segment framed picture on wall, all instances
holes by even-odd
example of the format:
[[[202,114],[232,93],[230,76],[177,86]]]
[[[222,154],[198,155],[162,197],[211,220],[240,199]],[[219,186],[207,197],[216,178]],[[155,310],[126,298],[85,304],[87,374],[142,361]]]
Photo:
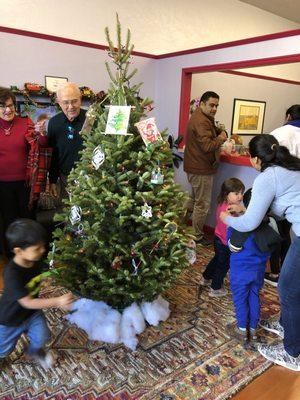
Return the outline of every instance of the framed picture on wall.
[[[50,104],[52,103],[37,102],[38,107],[32,104],[29,104],[23,101],[17,101],[17,107],[19,114],[23,117],[28,116],[35,123],[36,123],[38,119],[49,119],[53,116],[57,114],[58,111],[55,105]]]
[[[266,102],[262,101],[247,100],[241,99],[234,99],[233,111],[231,134],[248,135],[252,135],[261,134],[263,131],[264,118],[265,114]]]
[[[45,76],[45,85],[46,89],[50,92],[56,92],[62,84],[66,83],[68,80],[68,78],[64,77],[49,76]]]

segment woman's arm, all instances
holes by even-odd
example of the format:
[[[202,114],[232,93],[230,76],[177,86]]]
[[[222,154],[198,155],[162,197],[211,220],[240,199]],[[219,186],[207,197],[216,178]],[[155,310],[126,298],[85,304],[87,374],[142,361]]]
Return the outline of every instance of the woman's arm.
[[[241,232],[246,232],[251,231],[257,228],[263,219],[267,212],[275,196],[276,192],[276,188],[274,172],[273,168],[269,168],[263,172],[255,179],[252,190],[252,194],[250,202],[245,214],[239,217],[234,217],[230,216],[226,213],[222,214],[221,217],[226,224]]]

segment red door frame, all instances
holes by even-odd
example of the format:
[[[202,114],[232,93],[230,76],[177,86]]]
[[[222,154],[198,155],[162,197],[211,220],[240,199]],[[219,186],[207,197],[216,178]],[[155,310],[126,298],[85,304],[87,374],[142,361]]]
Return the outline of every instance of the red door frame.
[[[290,55],[274,57],[262,59],[249,60],[236,62],[218,64],[199,66],[182,69],[180,102],[178,134],[185,136],[185,130],[189,117],[189,107],[191,90],[192,80],[192,74],[217,71],[227,71],[231,69],[237,69],[255,67],[291,63],[300,62],[300,54],[293,54],[295,55]],[[287,83],[286,79],[274,78],[274,80]],[[184,147],[184,140],[180,145]],[[300,83],[294,82],[296,84]]]

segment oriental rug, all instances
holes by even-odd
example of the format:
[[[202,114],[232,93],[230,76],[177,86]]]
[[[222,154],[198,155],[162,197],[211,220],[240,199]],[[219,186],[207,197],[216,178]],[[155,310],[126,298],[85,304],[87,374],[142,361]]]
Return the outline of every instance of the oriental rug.
[[[25,339],[21,338],[9,364],[0,371],[0,400],[43,400],[47,399],[64,400],[135,400],[139,399],[150,400],[227,400],[272,365],[255,351],[246,349],[230,336],[229,329],[235,322],[233,307],[230,294],[222,298],[209,298],[207,288],[199,288],[198,282],[201,276],[201,272],[212,256],[212,249],[200,247],[197,262],[182,273],[176,284],[163,295],[169,301],[172,312],[169,319],[157,327],[148,327],[139,337],[139,345],[135,353],[120,345],[111,345],[89,340],[84,332],[68,323],[64,318],[63,313],[57,310],[48,310],[46,314],[52,334],[51,346],[58,356],[58,364],[47,372],[38,365],[26,363],[23,352]],[[279,308],[276,290],[270,286],[265,286],[262,295],[262,318],[270,318],[279,314]],[[273,334],[260,331],[268,342],[278,340]],[[47,288],[44,295],[48,297],[58,294],[58,289]]]

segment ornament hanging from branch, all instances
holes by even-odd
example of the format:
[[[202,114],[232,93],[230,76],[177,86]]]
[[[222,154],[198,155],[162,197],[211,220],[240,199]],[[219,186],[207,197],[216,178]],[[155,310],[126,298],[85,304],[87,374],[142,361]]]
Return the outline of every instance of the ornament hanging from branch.
[[[72,225],[73,225],[81,221],[81,219],[82,211],[80,207],[76,205],[73,205],[71,208],[70,216],[69,219]]]
[[[151,174],[151,183],[156,185],[163,184],[164,182],[164,176],[161,172],[160,165],[158,164],[157,168],[154,169]]]
[[[153,218],[152,217],[152,207],[150,206],[145,202],[143,206],[142,207],[142,213],[141,215],[147,219]]]
[[[194,240],[190,239],[187,245],[186,252],[186,258],[190,265],[195,263],[197,258],[196,253],[196,244]]]
[[[98,170],[100,166],[104,163],[105,159],[105,154],[101,147],[102,146],[98,146],[94,149],[92,159],[92,164],[95,169]]]
[[[155,118],[153,117],[139,122],[135,124],[146,146],[150,143],[155,143],[159,140],[163,140],[162,139],[161,135],[156,125]]]
[[[109,107],[109,111],[108,116],[105,132],[105,134],[124,135],[133,135],[128,133],[127,132],[131,108],[131,106],[115,106],[113,105]]]

